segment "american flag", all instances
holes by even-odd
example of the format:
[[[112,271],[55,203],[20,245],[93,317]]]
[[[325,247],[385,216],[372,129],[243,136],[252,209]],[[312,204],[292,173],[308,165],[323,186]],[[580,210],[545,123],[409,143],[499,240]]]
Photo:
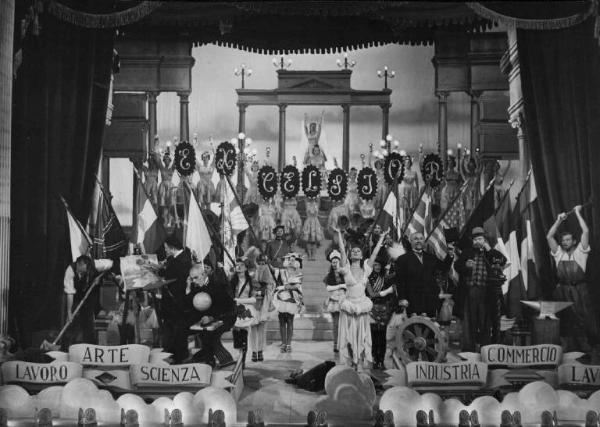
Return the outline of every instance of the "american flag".
[[[467,185],[463,185],[458,196],[453,204],[449,207],[445,217],[446,225],[447,223],[448,228],[456,228],[461,231],[465,225],[466,221],[466,211],[464,201],[464,195]]]
[[[448,249],[447,244],[445,238],[444,229],[449,228],[443,218],[439,223],[433,230],[428,237],[428,241],[430,246],[433,250],[438,259],[443,260],[446,258]]]
[[[407,235],[411,236],[410,235],[416,232],[423,233],[421,234],[425,235],[430,226],[431,216],[431,204],[432,200],[428,190],[425,190],[422,195],[407,228]]]

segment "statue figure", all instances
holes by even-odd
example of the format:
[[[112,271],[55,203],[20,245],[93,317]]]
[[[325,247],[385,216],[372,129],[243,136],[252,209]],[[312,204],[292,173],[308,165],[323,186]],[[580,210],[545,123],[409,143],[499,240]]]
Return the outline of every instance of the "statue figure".
[[[502,202],[507,191],[504,185],[504,179],[510,167],[510,160],[504,170],[505,171],[501,171],[502,167],[499,161],[495,161],[493,166],[494,176],[494,198],[495,208],[498,208]]]
[[[196,163],[196,169],[200,178],[197,184],[196,191],[196,195],[200,204],[204,207],[208,207],[215,197],[215,187],[212,180],[215,170],[214,162],[215,156],[215,151],[211,140],[209,144],[211,150],[205,151],[201,154],[201,161]]]
[[[260,198],[258,190],[258,177],[259,165],[258,161],[255,160],[251,162],[249,169],[247,166],[245,169],[246,175],[248,179],[249,186],[248,190],[245,195],[243,203],[246,204],[252,203],[259,204]]]
[[[174,217],[177,187],[175,187],[172,180],[175,169],[174,164],[168,147],[167,150],[164,154],[160,164],[160,168],[161,182],[158,191],[158,203],[165,228],[173,225],[175,217]]]
[[[410,218],[413,211],[419,200],[419,186],[417,173],[412,169],[413,161],[411,156],[407,155],[403,157],[404,169],[404,176],[402,181],[398,187],[399,192],[400,206],[404,211],[404,218]]]
[[[468,181],[469,185],[465,199],[465,209],[468,214],[474,209],[478,202],[481,194],[479,186],[479,179],[483,169],[483,164],[478,151],[474,154],[468,151],[462,160],[459,169],[461,175],[464,181]]]

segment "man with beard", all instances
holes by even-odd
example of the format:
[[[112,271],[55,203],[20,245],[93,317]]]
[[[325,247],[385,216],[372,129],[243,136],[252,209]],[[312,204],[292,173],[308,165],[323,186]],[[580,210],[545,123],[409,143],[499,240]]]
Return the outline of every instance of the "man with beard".
[[[452,262],[450,255],[443,261],[439,261],[436,256],[424,251],[424,237],[422,233],[416,232],[410,235],[411,250],[400,256],[395,262],[395,275],[399,298],[408,300],[409,304],[407,311],[409,313],[424,314],[430,317],[435,317],[441,305],[441,301],[439,297],[440,289],[436,280],[436,272],[447,272]]]
[[[226,280],[218,280],[223,276],[213,273],[211,277],[207,276],[202,264],[196,264],[191,267],[187,281],[187,286],[185,300],[186,320],[188,325],[200,324],[204,329],[198,332],[201,343],[201,349],[191,357],[192,362],[204,363],[215,367],[215,357],[218,357],[222,366],[228,362],[233,362],[231,355],[215,354],[223,349],[220,343],[221,335],[232,328],[235,322],[235,302],[228,291],[229,287]],[[194,304],[194,297],[201,293],[206,293],[210,298],[210,305],[199,310],[199,306]]]
[[[561,213],[547,234],[547,240],[556,264],[558,284],[554,292],[555,300],[573,302],[573,305],[559,314],[560,319],[561,339],[565,341],[565,347],[575,350],[574,341],[578,341],[579,350],[588,351],[590,344],[594,345],[598,344],[598,329],[595,311],[585,275],[588,255],[590,250],[589,239],[589,230],[581,215],[581,206],[579,205],[573,208],[582,231],[580,242],[575,239],[572,232],[568,231],[561,233],[559,238],[560,246],[554,237],[560,224],[566,219],[567,214]]]
[[[162,339],[164,350],[173,354],[173,363],[180,363],[188,357],[187,328],[182,314],[183,310],[187,278],[192,262],[191,252],[188,248],[184,248],[180,240],[176,236],[171,236],[166,239],[164,246],[167,257],[164,267],[158,273],[167,280],[174,280],[161,289],[162,299],[160,313],[162,320]]]

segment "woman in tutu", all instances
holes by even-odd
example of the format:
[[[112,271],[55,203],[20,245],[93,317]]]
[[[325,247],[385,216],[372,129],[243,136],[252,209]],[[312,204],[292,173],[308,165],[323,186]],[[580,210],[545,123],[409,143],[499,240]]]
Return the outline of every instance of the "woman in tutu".
[[[303,225],[302,220],[297,210],[297,202],[295,198],[284,200],[283,205],[283,211],[282,211],[280,223],[284,226],[286,235],[291,235],[290,243],[293,243],[301,234]]]
[[[386,338],[386,328],[392,314],[392,303],[394,291],[392,283],[386,275],[385,266],[387,262],[380,256],[373,262],[373,271],[369,276],[366,291],[373,304],[371,312],[371,322],[370,326],[372,339],[372,347],[373,367],[380,370],[383,366],[387,343]]]
[[[175,169],[174,167],[174,163],[171,158],[170,152],[166,151],[163,156],[160,167],[161,182],[158,191],[158,204],[160,208],[162,218],[165,226],[169,227],[173,225],[174,219],[177,187],[173,184],[172,180]]]
[[[302,263],[302,259],[300,255],[296,253],[289,253],[284,258],[283,267],[285,268],[280,270],[277,279],[277,284],[275,291],[274,305],[278,313],[279,323],[282,342],[280,350],[283,353],[292,351],[291,343],[293,334],[293,323],[295,315],[300,312],[303,306],[302,287],[302,275],[301,271]]]
[[[357,367],[362,360],[363,364],[372,362],[371,346],[370,313],[373,305],[370,299],[365,295],[365,289],[375,260],[382,246],[388,231],[381,234],[380,238],[369,259],[364,260],[361,246],[353,246],[350,252],[350,260],[347,259],[343,238],[339,229],[337,229],[341,248],[341,272],[344,277],[347,288],[346,298],[341,301],[340,308],[339,333],[339,345],[342,356],[346,364]]]
[[[273,238],[273,230],[276,226],[275,213],[275,208],[273,204],[270,200],[264,200],[259,206],[258,218],[257,224],[258,240],[264,240],[271,241]]]
[[[324,238],[323,231],[318,218],[319,206],[319,200],[308,200],[306,203],[306,218],[302,230],[302,240],[306,243],[309,260],[314,261],[315,259],[315,250],[316,248]]]
[[[252,350],[252,362],[264,361],[263,351],[266,340],[266,323],[269,317],[269,313],[273,304],[273,294],[275,286],[272,275],[267,264],[264,255],[259,255],[257,259],[257,264],[255,276],[253,281],[252,294],[256,301],[255,306],[257,313],[257,324],[250,326],[250,332],[249,337]]]
[[[357,178],[358,172],[356,168],[352,167],[349,172],[348,177],[348,185],[347,194],[345,199],[345,203],[350,213],[354,212],[358,209],[358,205],[359,201],[358,194]]]
[[[215,195],[215,187],[212,178],[215,171],[214,162],[215,154],[211,142],[211,152],[207,151],[203,152],[201,156],[201,162],[196,163],[196,168],[200,178],[197,184],[196,191],[196,195],[200,204],[204,207],[207,208],[213,200]]]
[[[340,302],[346,297],[346,286],[344,282],[344,276],[341,274],[340,269],[341,255],[339,251],[334,250],[329,254],[328,258],[331,264],[329,273],[327,275],[324,280],[327,290],[329,294],[324,306],[325,311],[331,313],[333,324],[333,345],[334,353],[339,353],[338,344],[338,336],[340,309]]]
[[[381,159],[377,159],[374,163],[376,173],[377,181],[377,188],[376,195],[374,200],[374,204],[377,209],[382,208],[385,202],[385,198],[387,197],[388,187],[384,175],[384,161]]]

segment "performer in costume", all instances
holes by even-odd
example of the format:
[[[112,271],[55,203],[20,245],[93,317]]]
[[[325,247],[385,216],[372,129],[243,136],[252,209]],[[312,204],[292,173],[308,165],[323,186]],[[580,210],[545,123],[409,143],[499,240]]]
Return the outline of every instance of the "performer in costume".
[[[291,253],[291,249],[288,242],[285,240],[284,231],[284,227],[281,225],[276,225],[272,231],[275,237],[275,239],[268,242],[264,252],[270,265],[275,269],[275,275],[277,276],[280,270],[284,268],[283,262],[286,254]]]
[[[384,161],[381,159],[377,159],[374,163],[376,173],[377,181],[377,190],[376,195],[374,200],[374,204],[377,209],[381,209],[385,203],[385,199],[387,196],[388,190],[388,186],[385,180],[384,175]]]
[[[490,343],[493,339],[492,334],[497,327],[494,323],[499,317],[497,310],[497,294],[493,280],[498,274],[497,268],[506,264],[506,258],[498,251],[491,248],[485,236],[485,230],[481,227],[474,227],[471,233],[473,244],[472,249],[464,251],[455,264],[455,268],[460,278],[459,286],[465,299],[463,306],[463,350],[470,351],[477,351],[477,344],[482,346]]]
[[[147,161],[147,167],[145,164],[142,169],[145,179],[144,185],[147,193],[150,197],[151,202],[153,206],[158,205],[158,179],[160,168],[160,155],[157,151],[159,142],[156,135],[154,149],[149,153]]]
[[[359,210],[362,217],[362,218],[366,219],[375,218],[376,214],[376,209],[374,204],[373,199],[369,200],[362,200],[360,203]]]
[[[264,255],[260,255],[257,259],[258,264],[253,282],[252,295],[256,300],[255,306],[257,313],[257,324],[250,327],[250,342],[252,349],[252,362],[264,361],[263,351],[266,340],[266,323],[269,318],[269,314],[273,303],[275,284]]]
[[[339,227],[338,224],[339,218],[343,216],[349,218],[350,214],[348,210],[347,205],[343,203],[333,207],[330,211],[327,224],[329,233],[334,237],[337,233],[335,230]]]
[[[198,332],[201,343],[201,350],[192,356],[191,361],[195,363],[204,363],[214,367],[216,363],[215,356],[215,349],[223,333],[231,329],[235,322],[235,302],[228,292],[227,279],[223,273],[209,272],[208,268],[212,269],[212,265],[205,262],[206,271],[202,264],[195,264],[191,267],[187,281],[186,296],[185,295],[186,322],[188,326],[198,322],[202,325],[208,326],[218,320],[223,323],[211,330],[209,329]],[[200,311],[194,307],[194,297],[200,293],[207,293],[211,302],[208,307]]]
[[[253,295],[252,277],[250,276],[249,269],[250,265],[245,258],[237,258],[235,264],[235,272],[230,280],[231,292],[237,305],[236,308],[237,319],[233,331],[233,335],[234,347],[242,352],[245,363],[248,342],[248,329],[258,323],[258,319],[257,312],[255,307],[256,299]]]
[[[350,252],[350,258],[346,257],[346,252],[341,231],[337,228],[341,249],[341,273],[343,274],[348,291],[346,297],[340,305],[339,345],[342,357],[346,364],[357,367],[360,362],[367,363],[372,362],[370,323],[370,318],[369,314],[373,305],[370,299],[366,296],[365,291],[368,278],[372,271],[372,266],[383,244],[387,232],[382,233],[379,242],[369,259],[364,260],[361,247],[353,246]]]
[[[164,225],[168,227],[172,226],[175,218],[174,217],[176,197],[176,188],[173,183],[172,180],[175,169],[169,150],[164,153],[160,167],[161,182],[158,191],[158,205],[159,205]]]
[[[319,206],[319,200],[306,200],[306,218],[302,230],[302,239],[307,245],[307,251],[309,260],[314,261],[315,259],[315,250],[316,246],[320,246],[320,242],[324,239],[323,231],[318,218]]]
[[[387,346],[386,333],[386,329],[392,314],[393,305],[392,303],[394,291],[390,278],[386,277],[386,261],[380,256],[373,262],[373,271],[369,276],[366,288],[367,294],[373,303],[373,307],[371,311],[371,325],[373,367],[380,370],[383,366]]]
[[[246,204],[252,203],[259,204],[261,199],[259,195],[258,188],[258,176],[259,164],[256,160],[251,163],[250,168],[246,167],[245,169],[246,175],[248,179],[249,185],[248,191],[246,192],[243,203]]]
[[[91,286],[96,286],[82,307],[74,320],[70,330],[68,339],[64,340],[66,345],[73,344],[78,341],[83,343],[92,344],[97,344],[95,335],[94,322],[94,318],[100,309],[99,286],[93,284],[96,280],[100,280],[99,273],[108,270],[113,267],[113,261],[106,259],[93,261],[89,256],[83,255],[76,259],[76,261],[68,266],[65,272],[63,284],[65,293],[67,298],[67,316],[69,320],[73,319],[73,312],[79,304]],[[81,334],[81,340],[78,340],[78,334]]]
[[[560,225],[567,217],[567,213],[560,213],[547,235],[547,240],[556,264],[558,284],[554,292],[554,298],[559,301],[566,301],[573,302],[572,306],[559,313],[561,333],[561,338],[565,343],[565,351],[578,350],[589,351],[589,345],[597,346],[599,338],[598,322],[596,312],[585,275],[588,255],[590,251],[589,238],[589,229],[581,214],[581,206],[579,205],[573,208],[582,232],[580,242],[575,239],[572,232],[567,231],[560,234],[560,245],[554,238]]]
[[[187,286],[187,280],[192,263],[192,257],[189,249],[184,247],[177,237],[171,235],[165,240],[164,247],[167,258],[163,268],[157,272],[167,280],[174,279],[174,281],[164,286],[161,290],[162,297],[160,315],[162,319],[162,339],[164,350],[173,354],[174,363],[180,363],[188,357],[187,334],[187,326],[183,317],[185,293]]]
[[[258,221],[257,225],[258,239],[270,241],[273,237],[273,230],[276,226],[275,213],[275,207],[271,200],[265,200],[260,203],[258,215],[257,219]]]
[[[409,218],[413,210],[416,206],[419,200],[419,186],[417,173],[412,169],[413,163],[412,156],[406,155],[403,160],[404,166],[404,176],[402,181],[398,187],[399,192],[400,204],[404,211],[404,218]]]
[[[197,184],[196,193],[198,200],[203,207],[208,207],[215,197],[216,192],[214,184],[212,180],[215,171],[214,162],[215,155],[212,143],[210,143],[210,151],[203,152],[201,156],[201,161],[196,163],[196,169],[200,178]]]
[[[324,279],[325,284],[329,295],[326,300],[324,306],[325,311],[330,313],[332,317],[333,337],[333,347],[334,353],[339,353],[338,341],[340,306],[341,301],[345,298],[347,289],[344,281],[344,277],[340,271],[341,253],[336,250],[332,250],[328,257],[331,264],[330,269],[327,275]]]
[[[345,203],[347,206],[349,212],[352,213],[358,210],[358,201],[359,203],[358,193],[357,180],[358,172],[356,168],[352,167],[349,172],[348,177],[348,187],[347,194],[345,199]]]
[[[297,201],[295,198],[283,200],[283,210],[281,215],[281,219],[280,223],[285,227],[285,234],[291,236],[288,240],[292,245],[296,240],[301,235],[303,227],[302,220],[297,210]]]
[[[283,264],[284,268],[279,271],[277,277],[277,284],[275,290],[274,304],[278,314],[280,330],[282,341],[280,349],[282,353],[288,352],[292,351],[291,343],[293,334],[293,325],[295,314],[299,313],[303,305],[302,290],[302,275],[301,271],[302,265],[302,260],[301,256],[295,253],[289,253],[285,256]]]

